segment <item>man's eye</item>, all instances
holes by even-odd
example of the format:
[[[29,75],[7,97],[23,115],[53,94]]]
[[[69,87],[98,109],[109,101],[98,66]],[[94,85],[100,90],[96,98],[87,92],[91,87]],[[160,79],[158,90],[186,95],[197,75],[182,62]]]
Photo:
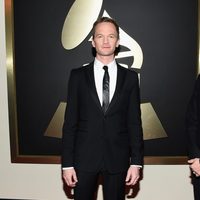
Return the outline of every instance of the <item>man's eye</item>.
[[[102,35],[97,35],[97,38],[102,38]]]
[[[114,35],[110,35],[110,38],[116,38],[116,36]]]

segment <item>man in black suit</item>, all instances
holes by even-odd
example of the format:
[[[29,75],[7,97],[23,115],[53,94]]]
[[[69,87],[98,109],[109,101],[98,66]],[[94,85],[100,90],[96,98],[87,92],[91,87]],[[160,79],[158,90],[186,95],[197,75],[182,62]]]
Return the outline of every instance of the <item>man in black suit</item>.
[[[133,185],[137,183],[140,175],[140,169],[143,163],[143,138],[141,120],[140,102],[138,76],[136,72],[124,68],[115,62],[115,53],[116,49],[119,45],[119,27],[113,19],[104,17],[97,20],[93,26],[93,36],[92,45],[96,51],[96,56],[94,61],[88,65],[71,71],[68,87],[67,107],[63,129],[63,146],[62,161],[63,177],[68,186],[74,187],[74,196],[76,200],[92,200],[96,189],[98,175],[102,173],[103,181],[103,194],[105,200],[123,200],[125,196],[125,185]]]
[[[200,200],[200,76],[198,76],[195,86],[194,91],[188,106],[186,117],[186,124],[188,139],[188,155],[189,159],[188,162],[190,166],[192,173],[192,180],[194,188],[194,192],[195,200]]]

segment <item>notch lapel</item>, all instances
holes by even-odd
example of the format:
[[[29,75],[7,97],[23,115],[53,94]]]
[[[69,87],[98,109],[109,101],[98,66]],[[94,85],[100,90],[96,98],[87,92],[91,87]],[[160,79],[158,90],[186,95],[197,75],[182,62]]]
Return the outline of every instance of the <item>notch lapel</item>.
[[[97,93],[95,84],[94,75],[94,62],[90,63],[87,67],[86,65],[86,81],[88,85],[90,92],[91,95],[98,108],[99,108],[101,112],[103,112],[101,104]]]
[[[119,98],[123,87],[125,77],[126,73],[125,69],[124,71],[123,69],[118,63],[117,66],[117,81],[115,91],[108,108],[105,114],[108,114],[112,109],[112,108],[115,104]]]
[[[119,98],[122,90],[125,78],[126,72],[118,63],[117,66],[117,79],[116,88],[112,99],[106,112],[104,113],[98,96],[96,89],[94,77],[94,61],[87,66],[86,67],[86,81],[88,85],[90,92],[91,95],[94,101],[99,109],[102,113],[103,114],[108,114],[112,109],[112,108],[115,104]]]

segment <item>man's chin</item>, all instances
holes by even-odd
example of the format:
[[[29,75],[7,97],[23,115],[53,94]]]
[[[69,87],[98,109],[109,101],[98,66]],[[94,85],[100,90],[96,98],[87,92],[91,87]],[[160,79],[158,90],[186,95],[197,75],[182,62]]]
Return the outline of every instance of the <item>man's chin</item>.
[[[114,54],[114,52],[102,52],[98,54],[101,56],[113,56]]]

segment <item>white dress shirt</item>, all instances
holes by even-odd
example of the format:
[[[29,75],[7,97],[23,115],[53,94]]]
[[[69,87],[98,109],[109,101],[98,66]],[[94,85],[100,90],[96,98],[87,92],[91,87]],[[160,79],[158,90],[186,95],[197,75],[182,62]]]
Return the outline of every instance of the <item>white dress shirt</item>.
[[[97,92],[101,105],[102,105],[103,97],[102,92],[103,94],[103,78],[105,70],[103,68],[105,65],[95,58],[94,65],[94,76],[95,84]],[[108,71],[110,79],[109,84],[109,102],[111,102],[113,96],[115,91],[117,78],[117,65],[115,60],[112,61],[112,62],[106,65],[108,67]]]

